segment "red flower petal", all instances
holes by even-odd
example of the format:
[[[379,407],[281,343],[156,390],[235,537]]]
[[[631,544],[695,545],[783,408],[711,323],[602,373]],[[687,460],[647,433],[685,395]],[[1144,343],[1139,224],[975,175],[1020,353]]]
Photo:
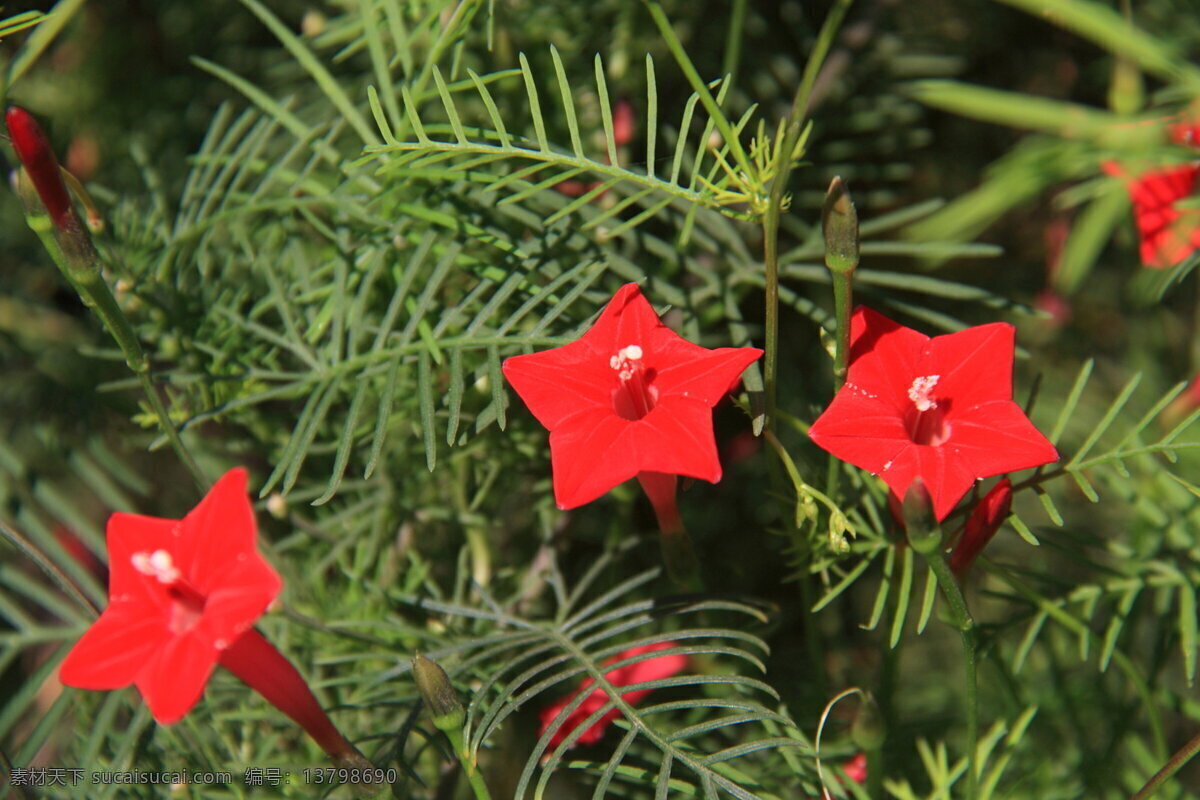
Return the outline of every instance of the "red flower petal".
[[[152,607],[165,616],[169,610],[169,599],[163,586],[155,581],[149,581],[133,567],[132,560],[135,553],[153,552],[174,539],[181,521],[118,512],[111,515],[107,523],[106,538],[109,560],[109,605],[121,602],[130,602],[142,605],[144,614]]]
[[[693,477],[715,482],[721,475],[709,410],[736,384],[745,368],[762,354],[755,348],[706,349],[682,339],[662,323],[635,283],[621,287],[592,327],[578,340],[560,348],[506,359],[503,373],[540,423],[549,429],[556,502],[564,510],[585,504],[641,472],[656,472]],[[638,393],[640,409],[625,397],[630,392]],[[624,361],[626,351],[636,353]]]
[[[176,532],[177,541],[172,552],[195,588],[207,596],[216,586],[228,584],[228,570],[257,554],[256,546],[257,528],[252,507],[247,494],[247,473],[244,468],[230,469],[219,479],[196,507],[185,516]],[[278,584],[278,576],[271,570],[274,580]]]
[[[79,688],[97,690],[119,689],[130,685],[149,660],[171,636],[164,619],[146,615],[133,603],[111,604],[66,656],[60,667],[59,676],[62,683]]]
[[[721,348],[710,350],[700,347],[675,336],[675,341],[659,347],[658,356],[666,365],[659,368],[655,382],[663,396],[678,395],[696,399],[711,408],[736,386],[746,368],[761,356],[761,351],[754,348]]]
[[[154,717],[161,724],[171,724],[179,720],[194,706],[201,696],[208,679],[215,668],[219,654],[217,648],[199,636],[186,634],[170,637],[134,681]]]
[[[847,382],[826,410],[810,429],[809,436],[821,447],[838,458],[860,467],[874,474],[881,474],[892,468],[900,454],[913,446],[902,415],[895,407],[870,394],[856,383]]]
[[[847,375],[847,385],[852,387],[865,386],[873,387],[870,393],[864,393],[868,398],[877,399],[895,408],[906,408],[908,403],[906,392],[917,369],[917,362],[929,337],[903,326],[864,306],[858,306],[851,317],[851,347],[849,358],[854,373]]]
[[[1005,400],[980,405],[960,416],[956,415],[953,422],[954,430],[952,445],[957,455],[978,478],[1031,468],[1058,460],[1057,450],[1033,425],[1015,402]]]
[[[207,596],[204,615],[197,624],[195,631],[198,635],[212,642],[219,649],[224,649],[233,642],[245,631],[249,629],[282,589],[282,580],[272,567],[259,557],[242,560],[231,566],[223,581]]]
[[[1014,330],[1003,322],[980,326],[932,339],[898,324],[869,309],[858,308],[853,315],[851,329],[852,343],[847,381],[826,411],[812,424],[809,433],[815,443],[837,457],[880,476],[899,499],[919,476],[930,492],[938,520],[944,519],[977,479],[1057,461],[1057,452],[1011,399]]]
[[[606,672],[605,679],[617,688],[660,680],[674,676],[685,670],[688,662],[687,656],[680,654],[669,654],[621,666]],[[553,735],[549,745],[552,749],[562,742],[590,716],[598,711],[610,701],[608,693],[602,687],[591,691],[581,704],[573,711]],[[541,713],[541,734],[545,732],[564,709],[595,683],[589,677],[569,696],[543,709]],[[610,723],[621,715],[621,711],[616,706],[604,714],[575,740],[574,745],[588,745],[598,743]],[[678,643],[668,641],[628,649],[605,661],[605,666],[621,662],[647,653],[678,647]],[[622,699],[633,706],[651,692],[648,688],[621,692]]]
[[[940,395],[952,399],[956,413],[996,399],[1010,400],[1012,396],[1013,359],[1015,348],[1015,327],[1006,323],[991,323],[965,329],[954,334],[936,337],[929,341],[926,358],[928,374],[938,374],[939,379],[936,389]]]
[[[934,513],[939,521],[945,518],[953,509],[955,505],[970,489],[977,477],[951,446],[921,446],[910,443],[904,450],[897,454],[890,465],[886,465],[879,475],[899,499],[904,497],[915,478],[920,477],[928,490],[933,501]]]
[[[502,368],[503,374],[533,414],[544,427],[553,430],[564,424],[569,418],[585,410],[608,408],[612,403],[613,381],[611,375],[589,368],[597,357],[590,345],[582,339],[556,349],[506,359]]]

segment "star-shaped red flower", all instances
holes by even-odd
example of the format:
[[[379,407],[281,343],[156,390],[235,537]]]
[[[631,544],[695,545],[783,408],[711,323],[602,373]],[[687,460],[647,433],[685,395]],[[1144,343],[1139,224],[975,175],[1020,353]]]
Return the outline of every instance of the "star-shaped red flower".
[[[629,283],[617,292],[594,325],[579,340],[555,349],[506,359],[503,368],[505,376],[538,420],[549,430],[555,498],[560,509],[569,509],[588,503],[617,485],[643,472],[689,476],[716,483],[722,475],[713,433],[711,409],[734,387],[747,366],[762,355],[757,348],[721,348],[712,350],[690,343],[665,327],[636,284]]]
[[[282,588],[281,578],[256,550],[256,524],[246,492],[247,474],[243,468],[227,472],[183,521],[120,513],[112,514],[107,527],[110,577],[108,607],[69,653],[59,669],[63,684],[86,689],[118,689],[135,683],[157,721],[170,724],[185,715],[198,700],[221,655],[253,625]]]
[[[903,326],[863,306],[852,315],[850,363],[846,383],[825,412],[812,424],[809,434],[818,445],[839,458],[880,476],[898,498],[903,498],[915,478],[920,477],[931,494],[937,519],[944,519],[977,479],[1042,465],[1059,459],[1054,446],[1035,428],[1012,398],[1014,327],[1005,323],[992,323],[933,338]]]
[[[586,698],[572,712],[552,736],[549,747],[556,747],[590,717],[610,702],[609,694],[602,688],[589,689],[595,682],[589,677],[569,696],[543,709],[540,715],[542,734],[546,731],[562,711],[581,694],[589,692]],[[675,676],[687,668],[687,656],[676,653],[658,656],[614,668],[605,673],[606,680],[616,688],[651,682]],[[613,707],[585,730],[572,745],[591,745],[600,741],[610,724],[623,713],[619,708]],[[606,667],[644,654],[678,647],[678,643],[670,641],[630,648],[621,652],[604,662]],[[621,693],[622,700],[634,706],[650,693],[653,689],[635,689]]]
[[[1180,202],[1192,195],[1200,173],[1200,164],[1150,170],[1131,176],[1119,164],[1109,162],[1104,165],[1105,172],[1125,180],[1130,196],[1140,240],[1140,257],[1145,266],[1162,270],[1180,264],[1200,247],[1200,207],[1177,207]]]

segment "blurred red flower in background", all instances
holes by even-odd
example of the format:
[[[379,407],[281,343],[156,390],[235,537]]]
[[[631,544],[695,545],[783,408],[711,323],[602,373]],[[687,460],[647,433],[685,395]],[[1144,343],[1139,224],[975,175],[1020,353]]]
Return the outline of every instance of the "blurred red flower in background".
[[[677,675],[687,667],[688,658],[681,654],[666,654],[617,667],[605,673],[605,679],[616,688],[625,687],[664,679]],[[589,717],[610,702],[609,694],[602,687],[591,690],[581,704],[572,711],[552,736],[548,747],[555,747],[568,737]],[[622,714],[620,709],[614,706],[586,729],[572,745],[591,745],[600,741],[609,725]],[[583,681],[575,692],[541,711],[541,733],[545,733],[563,710],[594,684],[594,679],[588,678]],[[604,666],[616,664],[644,654],[679,647],[677,642],[667,641],[628,649],[605,661]],[[621,698],[631,706],[640,702],[653,689],[636,689],[621,692]]]
[[[1110,161],[1104,165],[1104,172],[1125,180],[1131,199],[1140,241],[1140,256],[1144,266],[1163,270],[1182,262],[1200,247],[1200,208],[1179,208],[1178,203],[1191,195],[1200,174],[1200,165],[1190,165],[1145,171],[1133,176],[1119,164]]]
[[[1200,247],[1200,207],[1180,207],[1181,201],[1193,194],[1200,171],[1200,164],[1193,163],[1132,173],[1119,163],[1110,161],[1102,165],[1105,173],[1124,180],[1130,195],[1140,242],[1140,256],[1144,266],[1162,270],[1180,264]],[[1195,148],[1200,147],[1200,120],[1188,118],[1168,126],[1168,136],[1173,143]]]

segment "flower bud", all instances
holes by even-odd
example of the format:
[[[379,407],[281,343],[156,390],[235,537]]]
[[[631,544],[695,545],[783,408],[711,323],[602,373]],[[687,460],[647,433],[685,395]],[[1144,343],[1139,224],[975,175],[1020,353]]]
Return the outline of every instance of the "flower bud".
[[[71,203],[63,173],[47,137],[34,117],[19,106],[10,106],[5,113],[6,126],[14,148],[23,168],[18,175],[16,183],[17,193],[25,208],[28,224],[44,241],[47,233],[52,234],[54,244],[46,247],[56,247],[62,254],[55,259],[73,281],[98,269],[98,257],[90,236]],[[50,226],[42,222],[48,215]]]
[[[443,669],[435,662],[417,653],[412,662],[417,687],[429,711],[436,727],[444,731],[460,730],[465,721],[465,713],[457,694]]]
[[[859,263],[859,228],[856,210],[847,188],[839,175],[833,179],[827,192],[822,211],[822,226],[825,244],[825,263],[832,272],[845,273],[853,271]]]
[[[976,505],[966,523],[963,535],[951,554],[950,566],[955,575],[964,575],[979,554],[1002,525],[1010,513],[1012,498],[1012,485],[1010,479],[1006,478],[996,484]]]
[[[935,554],[941,546],[942,533],[934,512],[931,495],[921,479],[915,478],[907,491],[902,504],[902,515],[910,545],[917,553],[927,556]]]
[[[864,750],[875,750],[882,746],[886,738],[886,730],[884,718],[877,702],[871,693],[864,691],[858,712],[852,724],[850,734],[855,746]]]
[[[37,120],[26,110],[17,106],[10,106],[5,113],[5,122],[16,154],[33,184],[55,227],[61,229],[68,227],[72,213],[69,197],[57,160],[47,137]]]

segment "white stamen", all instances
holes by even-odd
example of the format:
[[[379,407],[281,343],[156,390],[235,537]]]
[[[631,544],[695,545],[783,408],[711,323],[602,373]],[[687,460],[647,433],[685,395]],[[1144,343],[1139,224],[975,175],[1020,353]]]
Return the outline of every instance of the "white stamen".
[[[918,411],[923,412],[937,407],[937,403],[929,396],[941,375],[931,375],[916,378],[907,393],[908,397],[915,405]]]
[[[610,358],[610,367],[618,372],[619,378],[623,381],[628,381],[633,375],[637,365],[633,363],[641,360],[643,356],[643,351],[641,347],[634,344],[623,348]]]
[[[164,584],[172,584],[180,578],[180,571],[174,567],[172,558],[169,552],[161,549],[148,553],[143,551],[134,553],[131,557],[131,563],[138,572],[154,578]]]

